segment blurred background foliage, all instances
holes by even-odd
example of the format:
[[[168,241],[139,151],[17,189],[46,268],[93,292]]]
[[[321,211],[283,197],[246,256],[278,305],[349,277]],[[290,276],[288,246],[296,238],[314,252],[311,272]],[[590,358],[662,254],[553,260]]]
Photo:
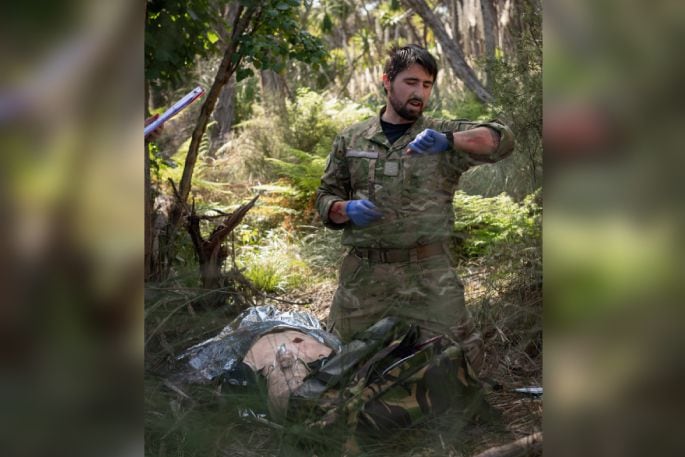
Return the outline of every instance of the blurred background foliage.
[[[224,307],[208,306],[196,272],[197,260],[182,226],[171,235],[167,223],[186,164],[192,134],[201,113],[201,103],[197,103],[166,124],[164,132],[150,147],[153,245],[166,269],[147,278],[146,304],[148,400],[150,404],[147,453],[158,455],[185,455],[192,448],[182,440],[196,441],[201,424],[178,417],[179,431],[164,433],[167,424],[150,415],[166,416],[165,395],[153,380],[190,339],[196,342],[226,324],[226,318],[248,303],[270,302],[285,308],[308,310],[324,320],[336,283],[336,270],[343,253],[339,232],[324,229],[314,209],[314,197],[336,134],[349,125],[376,115],[384,99],[381,83],[382,67],[392,46],[416,43],[428,48],[438,59],[440,71],[426,114],[439,118],[485,121],[497,118],[510,125],[516,136],[516,153],[499,163],[475,167],[463,176],[455,199],[455,254],[466,285],[467,302],[486,338],[490,353],[488,374],[510,382],[541,383],[541,354],[542,84],[541,8],[538,1],[417,2],[413,1],[371,2],[360,0],[272,1],[259,4],[210,0],[184,2],[156,0],[148,3],[146,35],[146,100],[149,113],[159,113],[197,84],[210,88],[222,61],[222,47],[238,42],[233,58],[237,66],[222,88],[199,145],[188,204],[206,218],[201,224],[202,237],[209,238],[224,214],[230,213],[257,193],[261,197],[224,243],[227,251],[221,274],[230,279],[222,290]],[[540,428],[541,409],[527,404],[507,420],[520,426],[508,429],[516,437]],[[260,435],[261,447],[251,450],[238,444],[252,440],[242,431],[232,449],[240,456],[287,445],[292,429],[280,437]],[[231,19],[252,9],[257,8],[249,23],[249,34],[235,39]],[[457,432],[448,446],[455,451],[486,446],[487,440],[470,440]],[[464,80],[447,55],[457,51],[478,80]],[[438,452],[435,443],[419,442],[425,451],[397,449],[403,455]],[[173,45],[181,33],[191,38],[175,51]],[[182,414],[194,415],[196,407],[183,402]],[[451,41],[438,40],[437,28],[444,29]],[[202,433],[222,441],[221,435],[204,429]],[[336,452],[315,447],[314,453]],[[509,439],[500,433],[493,442]],[[387,455],[380,448],[372,455]]]
[[[196,311],[198,272],[189,237],[181,231],[175,242],[173,281],[146,286],[146,309],[142,311],[142,124],[146,101],[150,112],[160,112],[197,83],[209,88],[215,76],[219,51],[227,39],[219,22],[227,10],[202,11],[198,6],[226,7],[225,1],[29,1],[3,3],[0,19],[0,226],[3,359],[2,422],[8,424],[0,438],[6,455],[128,455],[141,453],[140,374],[145,340],[150,363],[211,335],[232,316],[232,309]],[[683,224],[681,146],[682,104],[678,99],[682,78],[683,1],[642,2],[551,0],[544,2],[545,182],[545,440],[547,453],[554,456],[681,455],[682,302]],[[381,47],[396,39],[426,44],[442,59],[444,47],[436,43],[433,30],[403,2],[320,1],[299,3],[299,27],[324,40],[325,60],[315,72],[308,65],[288,60],[285,70],[291,81],[286,102],[304,85],[321,95],[324,87],[340,100],[350,98],[375,112],[383,93],[376,86]],[[145,426],[151,455],[175,454],[283,455],[273,433],[231,419],[214,391],[195,395],[194,409],[147,370]],[[481,76],[477,61],[481,14],[466,1],[427,1]],[[440,61],[443,71],[431,107],[448,117],[486,118],[500,100],[485,108]],[[315,272],[334,277],[340,235],[309,223],[299,226],[301,253]],[[479,317],[503,343],[510,337],[531,341],[530,332],[512,332],[532,316],[523,295],[501,306],[488,302]],[[495,59],[511,63],[518,42],[526,4],[540,7],[541,1],[494,1],[498,17]],[[209,166],[202,173],[224,173],[227,181],[203,179],[215,187],[204,193],[203,211],[229,210],[256,186]],[[261,70],[234,83],[235,105],[228,132],[249,119],[262,107]],[[191,134],[199,104],[169,124],[151,157],[163,168]],[[386,448],[397,454],[450,455],[450,441],[437,449],[402,440],[403,448]],[[147,66],[154,48],[175,52],[166,70],[179,75],[155,80],[164,68]],[[143,8],[179,21],[178,25],[143,30]],[[279,209],[280,222],[260,228],[247,220],[248,246],[289,219]],[[172,192],[158,175],[153,180],[158,209]],[[252,169],[235,159],[234,170],[249,178]],[[467,289],[477,268],[463,264]],[[518,114],[534,116],[535,107],[520,103]],[[236,436],[251,436],[251,449],[232,439]],[[224,135],[217,120],[210,134]],[[448,436],[431,434],[434,443]],[[231,136],[209,144],[230,143]],[[523,139],[518,147],[535,149]],[[487,191],[490,180],[476,183]],[[513,199],[525,201],[526,190]]]
[[[464,195],[507,196],[501,205],[458,198],[454,207],[469,224],[455,227],[455,237],[463,238],[466,247],[462,265],[474,310],[483,309],[488,339],[496,338],[502,291],[488,295],[477,291],[491,275],[502,290],[515,283],[521,258],[511,242],[534,243],[536,232],[522,221],[527,196],[539,188],[540,137],[526,136],[523,117],[539,124],[535,82],[541,78],[535,62],[540,8],[536,1],[427,2],[338,0],[302,1],[151,0],[144,2],[90,2],[75,0],[61,6],[31,1],[9,5],[0,17],[0,54],[3,59],[0,99],[1,154],[0,183],[3,298],[10,304],[1,314],[8,357],[26,376],[2,392],[8,405],[25,398],[30,406],[3,408],[3,414],[21,412],[10,421],[27,434],[7,454],[26,454],[59,441],[72,450],[83,447],[121,455],[129,450],[107,445],[108,425],[126,424],[110,435],[139,426],[125,404],[140,391],[125,378],[138,379],[139,367],[145,363],[147,455],[192,455],[205,448],[220,454],[221,431],[190,419],[217,399],[213,392],[194,393],[195,401],[177,397],[163,385],[163,376],[181,349],[215,334],[242,306],[270,300],[324,317],[334,288],[337,263],[343,253],[338,233],[323,229],[312,207],[312,196],[335,134],[352,123],[376,114],[384,98],[379,80],[389,47],[418,42],[438,57],[441,70],[427,115],[478,120],[500,117],[516,126],[520,149],[509,165],[496,164],[464,177]],[[191,171],[190,194],[182,203],[202,216],[201,235],[207,240],[224,217],[259,192],[259,201],[222,244],[224,286],[217,291],[202,289],[197,252],[183,224],[174,227],[171,221],[185,171]],[[196,85],[204,86],[208,94],[170,122],[146,151],[149,165],[141,172],[141,115],[160,113]],[[458,449],[460,434],[454,432],[454,441],[417,442],[403,451],[416,454]],[[469,82],[460,77],[447,51],[460,53],[477,78]],[[142,289],[140,249],[158,261]],[[519,300],[512,304],[539,318],[539,301],[530,307]],[[194,130],[197,160],[187,168]],[[510,345],[512,363],[524,357],[518,345]],[[43,426],[48,421],[56,410],[61,427]],[[538,330],[528,325],[524,333],[537,343]],[[150,236],[143,240],[143,202]],[[531,367],[526,379],[539,380],[540,371]],[[89,411],[108,411],[92,421]],[[32,386],[49,387],[41,397]],[[229,455],[248,454],[246,445]],[[425,11],[432,11],[436,21],[428,23]],[[225,306],[211,306],[218,294]],[[524,263],[534,273],[539,262]],[[530,109],[516,111],[522,103],[532,104]],[[504,213],[479,219],[487,211]],[[443,28],[450,40],[439,40]]]
[[[380,3],[338,0],[317,2],[277,2],[266,4],[261,13],[271,19],[274,11],[306,32],[309,45],[326,51],[310,57],[310,63],[299,62],[297,52],[290,50],[285,64],[270,69],[253,60],[269,46],[255,44],[261,30],[257,26],[249,41],[241,44],[243,54],[252,57],[241,61],[242,74],[225,85],[214,117],[201,142],[199,158],[193,174],[192,198],[201,206],[228,210],[251,192],[261,192],[264,196],[248,218],[256,217],[265,228],[314,223],[312,200],[335,134],[348,125],[374,115],[383,97],[379,81],[389,47],[414,42],[428,47],[438,58],[442,68],[427,114],[446,118],[482,120],[500,118],[511,125],[517,137],[517,153],[501,163],[474,168],[462,178],[461,188],[468,194],[494,197],[505,191],[517,203],[541,187],[542,158],[541,135],[541,17],[537,2],[520,2],[512,11],[495,2],[464,5],[432,4],[440,22],[456,40],[454,45],[463,50],[466,60],[493,94],[494,103],[484,104],[453,74],[431,29],[410,6],[399,2]],[[146,62],[150,112],[159,112],[199,81],[211,82],[207,78],[217,67],[220,57],[215,48],[206,43],[207,35],[225,37],[232,29],[226,21],[235,3],[203,0],[180,8],[173,2],[152,1],[148,8]],[[196,105],[169,123],[164,134],[151,149],[153,195],[173,197],[168,180],[179,183],[192,128],[200,107]],[[179,36],[178,28],[190,20],[205,27],[182,32],[199,38],[195,44],[194,64],[186,67],[176,66],[175,77],[162,73],[167,51],[154,43]],[[498,19],[492,30],[486,28],[482,8],[493,7]],[[165,29],[160,18],[171,17],[175,27]],[[483,43],[489,34],[497,46],[488,50]],[[176,54],[184,59],[190,48],[179,48]],[[205,19],[210,10],[216,19],[212,22]],[[221,45],[223,37],[213,44]]]

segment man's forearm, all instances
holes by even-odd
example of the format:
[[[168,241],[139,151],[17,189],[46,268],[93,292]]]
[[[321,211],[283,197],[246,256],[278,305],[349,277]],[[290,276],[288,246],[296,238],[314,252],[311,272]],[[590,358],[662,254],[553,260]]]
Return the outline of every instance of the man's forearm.
[[[491,128],[485,127],[478,127],[470,130],[455,132],[453,133],[454,147],[465,152],[470,154],[483,155],[493,154],[499,146],[500,138],[499,134]]]
[[[335,201],[331,206],[328,213],[329,218],[333,223],[340,224],[347,222],[349,218],[346,212],[346,201]]]

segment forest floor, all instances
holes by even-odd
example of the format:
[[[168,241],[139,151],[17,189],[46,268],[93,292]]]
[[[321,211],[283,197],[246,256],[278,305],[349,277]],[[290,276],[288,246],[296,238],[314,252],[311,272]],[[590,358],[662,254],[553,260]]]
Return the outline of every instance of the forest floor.
[[[522,311],[511,305],[504,305],[512,309],[510,315],[505,318],[505,322],[492,321],[484,326],[486,361],[481,377],[498,386],[495,390],[489,390],[486,395],[487,402],[501,414],[501,426],[474,427],[464,431],[468,436],[468,447],[472,447],[475,453],[533,434],[542,429],[543,397],[515,393],[511,390],[518,387],[542,386],[541,341],[524,339],[529,335],[527,328],[511,329],[505,327],[531,322],[524,316],[515,316]],[[307,305],[295,305],[282,303],[275,306],[282,310],[306,311],[315,315],[321,322],[325,322],[336,287],[335,282],[329,281],[288,296],[287,301],[298,303],[307,303]],[[468,279],[464,279],[467,304],[471,303],[473,307],[484,306],[481,299],[488,294],[489,284],[480,280],[486,272],[479,270],[470,274]],[[405,456],[418,455],[427,456],[450,455],[460,455],[453,449],[453,453],[442,454],[447,450],[444,438],[438,436],[439,446],[426,448],[421,454],[405,453],[393,454]],[[513,334],[515,339],[517,333],[523,333],[524,338],[516,344],[511,346]],[[470,309],[474,315],[484,314],[478,310]]]
[[[193,344],[213,336],[235,316],[236,311],[204,309],[193,305],[187,294],[152,288],[146,296],[146,309],[155,308],[146,314],[146,455],[167,456],[213,455],[247,457],[252,456],[315,456],[342,455],[342,445],[331,451],[330,442],[345,441],[340,438],[307,435],[308,444],[303,447],[299,438],[293,441],[292,433],[241,415],[240,411],[266,409],[254,398],[247,399],[241,394],[226,394],[214,388],[177,389],[168,383],[165,375],[175,364],[174,359],[182,350]],[[472,456],[492,447],[510,442],[542,430],[542,398],[513,392],[515,387],[542,386],[541,291],[517,291],[516,295],[486,293],[491,289],[480,272],[465,278],[467,305],[481,327],[486,345],[486,357],[482,378],[499,387],[486,393],[486,400],[498,413],[495,421],[466,424],[457,417],[447,414],[433,423],[362,443],[363,455],[371,457],[392,456],[397,457]],[[314,286],[282,296],[267,298],[265,302],[283,310],[308,312],[324,323],[336,286],[334,281],[324,281]]]

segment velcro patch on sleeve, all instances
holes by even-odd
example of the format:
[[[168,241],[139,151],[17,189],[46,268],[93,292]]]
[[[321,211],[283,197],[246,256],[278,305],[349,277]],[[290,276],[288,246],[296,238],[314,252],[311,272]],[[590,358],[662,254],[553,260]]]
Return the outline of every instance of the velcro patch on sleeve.
[[[346,152],[346,157],[351,158],[360,158],[377,159],[379,155],[377,151],[367,151],[355,150],[351,149]]]

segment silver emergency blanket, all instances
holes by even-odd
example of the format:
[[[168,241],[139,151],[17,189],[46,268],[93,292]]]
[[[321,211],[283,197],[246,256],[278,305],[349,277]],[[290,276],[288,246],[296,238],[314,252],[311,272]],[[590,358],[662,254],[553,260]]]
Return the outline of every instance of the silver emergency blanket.
[[[206,384],[214,381],[221,377],[225,377],[230,383],[232,373],[237,369],[245,355],[256,340],[263,335],[276,331],[291,329],[299,330],[311,336],[337,353],[341,348],[341,342],[336,336],[323,330],[317,318],[308,312],[290,311],[280,311],[272,305],[252,307],[242,313],[214,337],[193,346],[184,351],[176,360],[182,363],[182,368],[174,377],[176,381],[186,383],[197,383]]]

